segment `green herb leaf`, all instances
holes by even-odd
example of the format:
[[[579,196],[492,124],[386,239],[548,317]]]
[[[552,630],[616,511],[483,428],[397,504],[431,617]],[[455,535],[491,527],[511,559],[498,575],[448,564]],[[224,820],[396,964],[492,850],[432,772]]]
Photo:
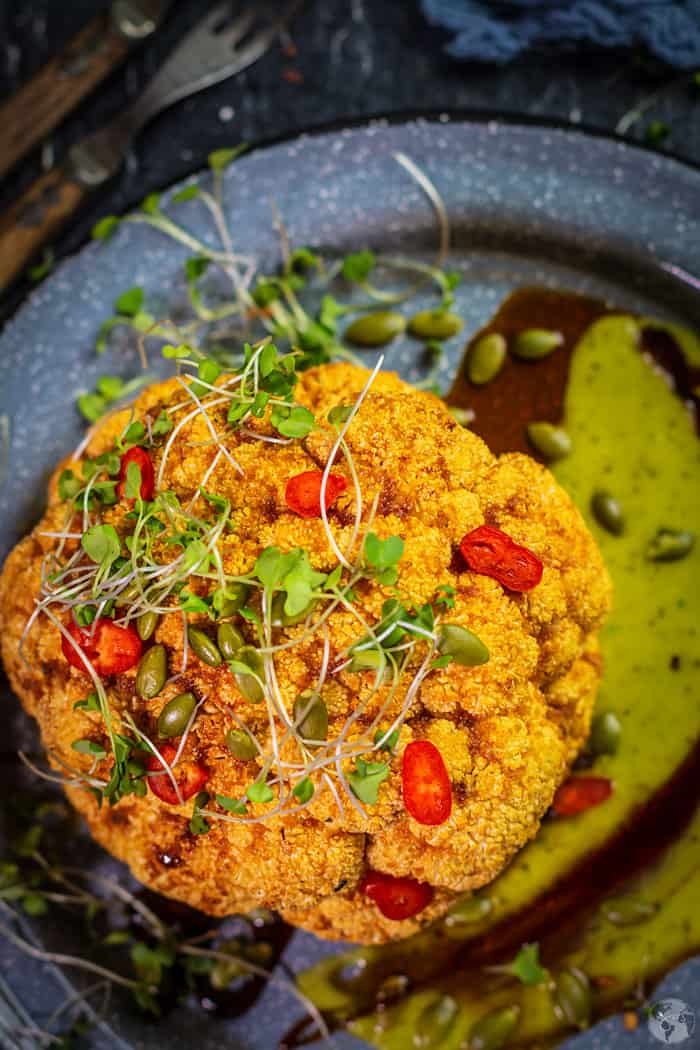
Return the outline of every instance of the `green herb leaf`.
[[[95,525],[86,531],[81,538],[81,546],[90,559],[101,566],[101,568],[109,567],[120,555],[121,546],[119,537],[113,525]]]
[[[257,781],[246,788],[246,795],[251,802],[258,803],[267,803],[273,800],[274,796],[272,791],[268,785],[262,781]]]
[[[374,253],[368,250],[358,252],[349,254],[344,258],[342,269],[342,275],[346,280],[357,283],[361,283],[365,282],[375,266],[376,260]]]
[[[214,615],[210,606],[207,600],[191,592],[187,588],[183,588],[178,597],[178,599],[181,609],[185,612],[203,614],[213,619]]]
[[[77,401],[77,407],[84,418],[89,422],[95,422],[103,415],[107,408],[107,404],[104,398],[94,393],[85,393],[78,396]]]
[[[341,405],[335,406],[329,411],[327,418],[332,425],[340,427],[347,421],[352,413],[353,409],[353,405]]]
[[[437,589],[438,596],[435,602],[436,605],[442,606],[446,609],[452,609],[455,605],[454,597],[456,593],[455,588],[449,585],[440,585]]]
[[[42,894],[38,892],[32,892],[25,895],[22,899],[22,907],[26,914],[32,917],[39,917],[47,914],[49,907],[46,897]]]
[[[275,405],[271,412],[270,421],[272,426],[284,437],[297,438],[302,438],[308,435],[315,427],[315,420],[313,414],[303,406],[295,406],[291,408],[287,406]]]
[[[46,248],[43,253],[41,261],[27,270],[27,276],[32,282],[37,283],[43,280],[52,270],[54,263],[54,254],[51,248]]]
[[[143,424],[139,421],[134,421],[128,426],[121,439],[122,446],[132,445],[138,445],[143,442],[146,436],[146,430]]]
[[[663,122],[657,120],[651,122],[646,129],[646,139],[649,144],[653,146],[661,145],[667,138],[670,132],[670,128]]]
[[[404,549],[404,541],[398,536],[391,536],[384,540],[380,540],[375,533],[371,532],[365,537],[364,552],[367,564],[377,570],[393,568],[403,555]]]
[[[141,470],[137,463],[132,461],[127,464],[124,493],[127,500],[132,500],[140,499],[142,479]]]
[[[60,474],[58,482],[58,489],[59,497],[62,501],[73,500],[82,487],[80,482],[71,469],[66,469]]]
[[[207,792],[201,792],[195,797],[192,816],[189,825],[189,829],[192,834],[197,835],[207,834],[211,827],[201,813],[201,809],[205,807],[209,801],[210,797]]]
[[[248,148],[246,143],[242,143],[237,146],[232,148],[224,148],[211,152],[208,157],[208,163],[210,168],[216,173],[220,174],[242,153]]]
[[[187,186],[173,195],[172,202],[175,203],[185,202],[194,199],[199,196],[200,191],[198,186],[195,184]]]
[[[100,759],[105,758],[107,753],[102,746],[94,741],[87,739],[80,739],[72,742],[71,747],[74,751]]]
[[[128,317],[133,317],[137,315],[143,305],[144,299],[144,290],[137,286],[130,289],[125,292],[115,300],[114,305],[115,313]]]
[[[92,230],[92,238],[96,240],[108,240],[113,234],[121,221],[119,217],[111,215],[103,218],[96,223]]]
[[[141,202],[141,210],[148,214],[153,215],[159,214],[160,206],[160,194],[156,193],[151,193]]]
[[[174,422],[166,410],[162,410],[152,425],[151,432],[153,437],[157,437],[162,436],[170,432],[174,426]]]
[[[167,344],[161,349],[162,356],[166,359],[176,359],[187,358],[191,356],[193,352],[192,347],[186,344],[174,345]]]
[[[353,792],[359,800],[369,805],[377,804],[378,799],[378,791],[380,786],[389,776],[389,763],[366,762],[359,757],[356,761],[356,769],[347,776],[348,781]]]
[[[189,283],[193,283],[203,276],[203,275],[209,267],[211,260],[204,256],[194,256],[185,261],[185,273],[186,279]]]
[[[314,796],[314,786],[310,779],[306,777],[297,784],[293,790],[293,795],[303,804],[309,801]]]
[[[96,385],[96,392],[108,402],[112,402],[118,399],[121,395],[124,388],[124,382],[122,378],[118,376],[104,375],[98,378]]]
[[[397,729],[391,732],[385,740],[386,732],[379,729],[375,734],[374,739],[375,746],[384,751],[394,751],[398,742],[401,730]]]
[[[543,983],[547,977],[547,972],[539,963],[539,945],[535,943],[523,945],[513,961],[502,968],[503,972],[509,973],[527,986],[535,986]]]
[[[80,710],[93,711],[101,713],[101,708],[98,696],[96,692],[90,692],[84,700],[78,701],[73,705],[73,710]]]
[[[217,794],[215,797],[218,804],[222,806],[225,810],[239,815],[243,815],[247,813],[247,806],[245,801],[241,799],[234,799],[227,796]]]

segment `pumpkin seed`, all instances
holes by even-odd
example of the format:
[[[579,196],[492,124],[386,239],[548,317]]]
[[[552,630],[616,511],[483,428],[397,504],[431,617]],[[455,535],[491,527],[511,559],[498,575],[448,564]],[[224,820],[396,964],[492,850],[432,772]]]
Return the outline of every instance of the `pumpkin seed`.
[[[506,359],[507,347],[506,339],[499,333],[490,333],[478,339],[470,348],[466,364],[466,370],[469,381],[475,385],[484,385],[492,381],[500,371]]]
[[[554,989],[555,1007],[560,1015],[571,1026],[586,1027],[590,1019],[592,1008],[592,1000],[590,984],[586,975],[580,970],[572,968],[563,971],[557,976]]]
[[[166,703],[159,716],[158,723],[158,730],[161,737],[169,738],[181,735],[185,730],[197,703],[196,698],[192,692],[184,692],[176,696]]]
[[[440,1046],[449,1035],[455,1024],[460,1011],[456,1000],[448,995],[442,995],[423,1009],[416,1020],[413,1037],[414,1046],[422,1048],[428,1048]]]
[[[548,461],[555,461],[563,458],[571,452],[572,444],[569,434],[562,428],[547,422],[532,422],[526,428],[529,441],[535,449]]]
[[[136,621],[137,632],[142,641],[146,641],[152,636],[156,628],[160,618],[158,614],[150,611],[146,611],[139,616]]]
[[[167,676],[167,654],[164,645],[155,645],[147,650],[142,656],[137,669],[135,684],[138,695],[145,699],[151,699],[158,695],[165,683]]]
[[[225,660],[230,660],[236,658],[237,653],[245,645],[245,640],[241,634],[233,624],[226,622],[219,625],[217,631],[217,640],[218,648]]]
[[[225,743],[228,750],[236,757],[243,761],[249,761],[255,758],[258,753],[257,747],[251,735],[247,732],[243,730],[232,730],[227,731],[225,738]]]
[[[492,911],[492,901],[487,897],[474,896],[461,900],[449,911],[444,920],[444,931],[449,939],[459,940],[470,934],[472,927]]]
[[[365,649],[354,652],[352,656],[351,661],[346,670],[353,673],[370,670],[377,671],[383,668],[386,669],[386,657],[377,649]]]
[[[305,740],[319,743],[327,739],[328,725],[328,712],[325,702],[316,694],[311,691],[304,691],[294,700],[293,715],[295,722],[303,715],[302,721],[297,723],[297,729],[300,735]]]
[[[201,629],[193,626],[188,626],[188,641],[195,654],[206,664],[213,667],[217,667],[221,665],[222,661],[222,655],[214,641]]]
[[[623,927],[636,925],[645,921],[658,911],[658,904],[638,900],[622,898],[605,902],[602,909],[605,916],[612,924]]]
[[[683,558],[693,549],[695,537],[693,533],[685,530],[674,530],[661,528],[649,542],[646,549],[646,559],[653,561],[675,561]]]
[[[524,360],[538,360],[547,356],[555,350],[563,345],[564,338],[561,332],[534,328],[523,331],[516,336],[512,346],[512,353],[517,357]]]
[[[227,584],[225,596],[219,601],[218,616],[222,619],[233,615],[239,611],[246,603],[250,592],[250,587],[244,583],[235,581]]]
[[[244,698],[251,703],[258,703],[264,698],[264,691],[260,679],[264,679],[264,669],[263,660],[257,649],[249,645],[245,645],[238,652],[235,659],[237,664],[242,664],[250,669],[247,673],[236,670],[234,676],[239,689]]]
[[[619,720],[613,712],[605,712],[595,716],[592,723],[590,735],[586,749],[594,755],[615,754],[619,746],[621,734],[621,725]]]
[[[610,533],[617,536],[621,535],[624,531],[625,523],[623,511],[617,499],[605,490],[596,490],[592,496],[591,509],[598,523]]]
[[[286,592],[277,592],[272,599],[271,608],[271,621],[273,626],[278,627],[285,627],[292,626],[304,621],[318,603],[316,599],[312,600],[308,605],[297,614],[291,615],[285,613],[284,608],[287,596]]]
[[[443,624],[438,631],[438,649],[441,654],[451,656],[454,662],[464,666],[477,666],[489,661],[489,651],[482,641],[474,634],[465,628],[454,624]]]
[[[494,1010],[488,1013],[476,1021],[469,1031],[467,1046],[469,1050],[501,1050],[507,1043],[516,1030],[520,1016],[520,1007],[515,1004],[511,1006]]]
[[[363,347],[377,347],[385,345],[404,332],[406,327],[406,320],[401,314],[393,311],[378,311],[360,317],[346,328],[344,335],[346,340],[352,344]]]
[[[463,320],[455,314],[445,310],[426,310],[418,313],[409,321],[408,328],[412,335],[424,340],[442,340],[447,339],[457,334],[463,326]]]

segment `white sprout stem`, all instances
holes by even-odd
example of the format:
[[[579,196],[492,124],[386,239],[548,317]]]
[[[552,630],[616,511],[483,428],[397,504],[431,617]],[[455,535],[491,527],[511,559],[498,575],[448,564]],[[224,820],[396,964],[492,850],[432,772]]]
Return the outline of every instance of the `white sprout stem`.
[[[440,234],[439,246],[438,265],[442,264],[449,252],[450,244],[450,231],[449,218],[443,202],[434,184],[424,172],[404,152],[394,152],[393,157],[414,179],[423,190],[435,209],[439,224]]]
[[[159,491],[162,486],[163,478],[169,454],[175,439],[184,426],[197,416],[200,411],[200,407],[197,407],[185,416],[174,426],[164,447],[156,481],[156,486]],[[216,405],[225,403],[228,399],[224,396],[209,403],[209,407],[215,407]]]
[[[202,697],[196,705],[189,718],[172,762],[172,768],[176,767],[183,753],[189,735],[199,711],[207,697]]]
[[[348,569],[352,568],[351,564],[340,550],[330,529],[325,502],[327,483],[337,453],[346,433],[384,362],[384,355],[382,354],[359,395],[347,419],[341,429],[329,455],[323,472],[320,493],[320,507],[324,528],[331,547],[338,561]]]
[[[239,474],[243,475],[243,469],[231,454],[221,440],[215,429],[203,403],[187,383],[178,375],[177,380],[183,387],[191,398],[198,405],[198,411],[204,419],[212,437],[214,443],[218,446],[229,462]],[[210,402],[210,407],[215,403]]]

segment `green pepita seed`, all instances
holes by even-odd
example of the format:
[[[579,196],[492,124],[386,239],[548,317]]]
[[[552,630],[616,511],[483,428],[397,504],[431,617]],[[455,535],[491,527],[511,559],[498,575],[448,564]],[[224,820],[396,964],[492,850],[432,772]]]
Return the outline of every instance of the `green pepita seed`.
[[[385,345],[404,332],[406,327],[406,320],[401,314],[393,311],[377,311],[358,318],[346,328],[344,335],[346,340],[352,344],[363,347],[377,347]]]
[[[158,730],[161,737],[169,738],[181,735],[185,730],[197,703],[196,698],[192,692],[184,692],[176,696],[166,703],[159,716],[158,723]]]
[[[167,654],[164,645],[155,645],[147,650],[142,656],[137,669],[135,684],[138,695],[145,699],[150,699],[158,695],[165,683],[167,676]]]
[[[272,599],[271,608],[271,621],[273,626],[278,627],[285,627],[295,625],[304,621],[317,604],[316,600],[311,601],[307,606],[298,613],[291,616],[285,613],[284,608],[287,596],[285,592],[277,592]]]
[[[500,1050],[505,1046],[516,1030],[520,1016],[520,1007],[515,1004],[511,1006],[494,1010],[477,1020],[471,1028],[469,1033],[467,1046],[469,1050]]]
[[[449,911],[444,920],[444,931],[449,939],[459,940],[470,935],[474,924],[479,922],[492,911],[492,901],[487,897],[474,896],[460,901]]]
[[[424,340],[444,340],[457,334],[463,326],[463,320],[455,314],[444,310],[426,310],[418,313],[409,321],[408,328],[412,335]]]
[[[261,683],[258,679],[264,680],[264,671],[263,660],[258,650],[251,646],[246,645],[239,650],[236,656],[236,661],[245,665],[250,668],[250,673],[235,672],[234,676],[240,692],[249,703],[258,703],[263,699],[264,693]]]
[[[466,364],[466,370],[469,381],[475,385],[484,385],[492,381],[500,371],[505,361],[507,352],[507,341],[501,333],[490,333],[480,338],[472,346],[469,351]]]
[[[413,1037],[414,1047],[429,1048],[440,1046],[454,1028],[459,1012],[459,1007],[455,999],[448,995],[438,996],[434,1002],[428,1004],[421,1012],[416,1020]]]
[[[658,911],[658,905],[638,900],[619,898],[621,899],[605,902],[602,909],[605,916],[611,923],[617,926],[632,926],[644,922]]]
[[[160,616],[154,612],[147,611],[141,614],[136,621],[137,632],[142,641],[146,641],[152,636],[158,624]]]
[[[624,531],[625,523],[623,511],[618,501],[607,490],[596,490],[592,496],[591,509],[598,523],[610,533],[617,536],[621,535]]]
[[[564,338],[561,332],[537,328],[525,330],[517,335],[512,346],[512,353],[517,357],[524,360],[538,360],[547,356],[555,350],[563,345]]]
[[[222,655],[214,641],[201,629],[193,626],[188,626],[188,642],[195,654],[206,664],[213,667],[217,667],[221,665],[222,661]]]
[[[378,649],[365,649],[353,653],[351,661],[346,670],[353,673],[371,670],[376,671],[386,666],[386,659]]]
[[[231,616],[238,612],[246,603],[250,592],[250,587],[246,584],[239,582],[232,582],[227,585],[226,592],[226,596],[221,600],[218,612],[219,617],[223,619]]]
[[[293,715],[295,722],[306,712],[301,722],[296,725],[300,736],[305,740],[319,743],[327,739],[328,727],[328,712],[325,702],[318,696],[309,691],[305,691],[294,700]]]
[[[595,716],[592,723],[590,736],[587,746],[587,750],[594,755],[615,754],[619,746],[621,735],[621,725],[619,720],[613,712],[604,712]]]
[[[592,998],[590,984],[587,977],[582,971],[573,968],[561,972],[556,978],[554,994],[555,1002],[555,1007],[560,1016],[571,1026],[586,1027],[590,1019],[592,1008]]]
[[[454,624],[442,624],[438,632],[438,648],[441,654],[451,656],[455,663],[469,667],[483,664],[489,661],[489,651],[482,641],[474,634],[465,628]]]
[[[244,646],[245,642],[243,637],[233,624],[227,622],[219,624],[217,631],[217,640],[218,648],[225,660],[229,660],[234,659],[239,650]]]
[[[563,458],[571,452],[572,446],[571,438],[565,430],[548,422],[532,422],[527,427],[528,438],[533,447],[548,461],[555,461]]]
[[[254,741],[250,734],[243,730],[232,730],[227,731],[225,738],[226,747],[233,755],[243,761],[249,761],[255,758],[258,754],[258,750]]]
[[[646,559],[653,561],[674,561],[684,558],[693,549],[695,538],[694,533],[683,530],[675,530],[660,528],[646,547]]]

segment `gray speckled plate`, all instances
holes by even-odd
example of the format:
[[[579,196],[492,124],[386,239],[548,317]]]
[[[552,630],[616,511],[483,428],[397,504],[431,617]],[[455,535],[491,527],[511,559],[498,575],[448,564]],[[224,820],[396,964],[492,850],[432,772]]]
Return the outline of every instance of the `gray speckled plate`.
[[[505,295],[520,284],[542,284],[598,294],[622,307],[700,326],[700,172],[669,158],[611,139],[562,128],[444,117],[391,125],[381,121],[353,129],[307,136],[254,151],[237,162],[226,174],[225,197],[238,248],[270,267],[279,256],[270,203],[277,204],[293,244],[311,244],[332,253],[367,246],[426,256],[434,250],[437,234],[431,203],[391,155],[403,150],[432,177],[447,207],[454,230],[452,267],[463,272],[457,300],[469,332],[485,322]],[[95,333],[119,292],[140,283],[156,316],[182,295],[182,263],[189,253],[149,227],[122,226],[109,244],[92,244],[64,264],[31,296],[0,337],[0,412],[10,420],[9,476],[0,489],[0,559],[33,522],[43,505],[46,477],[57,460],[77,444],[83,429],[74,408],[75,395],[106,372],[133,375],[137,364],[133,351],[117,345],[99,359],[94,350]],[[95,1032],[90,1045],[101,1048],[173,1048],[271,1050],[298,1012],[295,1003],[271,985],[251,1012],[235,1022],[224,1022],[182,1006],[156,1026],[144,1023],[129,1010],[118,1008]],[[6,943],[0,950],[0,987],[12,988],[30,1015],[43,1017],[65,996],[66,980],[53,968],[28,962]],[[5,792],[15,788],[16,768],[9,758],[20,742],[34,736],[5,683],[0,774]],[[634,1034],[624,1032],[617,1017],[566,1044],[573,1048],[653,1048],[658,1045],[644,1027]],[[695,960],[668,977],[662,989],[700,1009],[700,960]],[[300,932],[287,950],[287,962],[297,970],[337,948]],[[51,923],[36,926],[32,935],[63,951],[80,951],[80,932]],[[198,236],[211,243],[214,234],[202,204],[196,201],[176,205],[179,219]],[[410,379],[417,376],[415,343],[393,345],[386,362]],[[462,340],[454,340],[443,367],[445,386],[460,356]],[[99,850],[83,843],[86,864],[112,865]],[[13,1048],[36,1045],[7,1037],[0,1008],[0,1043]],[[338,1047],[360,1047],[357,1041],[341,1035]],[[700,1046],[697,1036],[684,1045]]]

